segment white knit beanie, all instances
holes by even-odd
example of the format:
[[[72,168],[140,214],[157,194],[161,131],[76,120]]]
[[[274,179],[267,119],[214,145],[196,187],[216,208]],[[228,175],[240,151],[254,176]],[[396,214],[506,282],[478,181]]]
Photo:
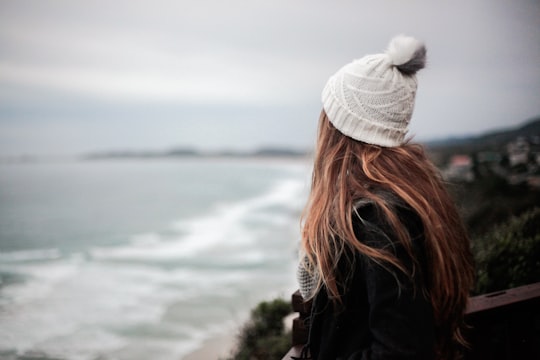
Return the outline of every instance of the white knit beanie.
[[[416,72],[425,66],[426,58],[426,49],[423,43],[411,37],[401,35],[392,39],[385,53],[365,56],[348,64],[343,67],[329,79],[322,92],[323,107],[331,123],[342,133],[356,140],[371,144],[389,147],[402,145],[408,131],[408,127],[413,111],[417,86]]]

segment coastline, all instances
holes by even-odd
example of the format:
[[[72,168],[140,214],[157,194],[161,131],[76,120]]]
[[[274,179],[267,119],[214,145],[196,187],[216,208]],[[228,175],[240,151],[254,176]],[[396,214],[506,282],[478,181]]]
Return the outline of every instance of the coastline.
[[[209,339],[205,340],[200,347],[183,357],[182,360],[224,360],[231,355],[236,345],[237,339],[236,337],[237,333],[230,333],[222,334]]]

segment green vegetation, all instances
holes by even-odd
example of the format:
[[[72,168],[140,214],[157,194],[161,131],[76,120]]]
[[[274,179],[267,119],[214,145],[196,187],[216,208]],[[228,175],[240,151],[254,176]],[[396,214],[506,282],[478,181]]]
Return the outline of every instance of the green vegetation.
[[[462,181],[454,178],[455,183],[448,185],[470,234],[477,267],[477,284],[473,294],[481,294],[505,289],[540,281],[540,239],[539,235],[540,225],[540,160],[540,118],[536,118],[518,128],[503,130],[477,137],[428,144],[429,153],[433,161],[443,170],[452,167],[452,160],[457,155],[471,159],[470,171],[473,179],[462,177]]]
[[[477,265],[477,283],[475,292],[479,294],[491,292],[528,284],[540,281],[540,207],[536,207],[517,217],[513,217],[503,224],[496,226],[483,236],[476,238],[473,244],[473,250],[475,254]]]
[[[228,360],[264,360],[281,359],[288,351],[292,345],[290,331],[286,331],[283,319],[292,312],[291,303],[282,299],[276,299],[272,301],[260,303],[251,313],[251,317],[247,324],[242,329],[238,339],[239,343],[236,352]]]
[[[477,281],[473,294],[482,294],[507,289],[540,281],[540,190],[531,188],[524,184],[512,185],[494,174],[488,176],[478,176],[473,183],[462,183],[451,186],[451,191],[459,207],[460,212],[471,237],[472,248],[476,263]]]
[[[540,189],[532,189],[523,184],[517,185],[510,185],[504,179],[493,174],[490,176],[477,178],[474,182],[449,185],[452,194],[459,208],[460,213],[467,227],[469,233],[473,240],[490,232],[499,224],[506,222],[512,217],[518,216],[540,204]]]

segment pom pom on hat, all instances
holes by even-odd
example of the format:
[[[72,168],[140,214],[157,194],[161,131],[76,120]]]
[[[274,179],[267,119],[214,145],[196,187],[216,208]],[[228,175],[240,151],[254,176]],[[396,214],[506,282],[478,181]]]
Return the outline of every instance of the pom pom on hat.
[[[341,133],[356,140],[371,144],[387,147],[399,146],[404,143],[414,106],[417,85],[416,72],[424,67],[426,62],[426,49],[423,43],[411,37],[401,35],[393,38],[384,54],[367,55],[344,66],[330,77],[323,90],[322,95],[323,107],[329,120]]]
[[[415,74],[419,70],[425,67],[426,59],[426,49],[423,43],[416,39],[415,38],[403,35],[399,35],[392,39],[386,51],[386,53],[389,57],[392,64],[396,66],[401,72],[407,75]]]

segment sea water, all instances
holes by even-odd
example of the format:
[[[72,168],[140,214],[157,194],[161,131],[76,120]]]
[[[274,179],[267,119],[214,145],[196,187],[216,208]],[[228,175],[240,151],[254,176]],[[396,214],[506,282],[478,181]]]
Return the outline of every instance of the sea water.
[[[45,358],[74,359],[179,359],[199,346],[206,339],[226,332],[237,333],[257,302],[280,296],[287,299],[295,288],[295,268],[300,229],[300,212],[305,203],[309,185],[309,167],[306,161],[238,159],[174,159],[128,160],[113,160],[0,163],[0,359],[18,359],[30,354],[39,354]]]

